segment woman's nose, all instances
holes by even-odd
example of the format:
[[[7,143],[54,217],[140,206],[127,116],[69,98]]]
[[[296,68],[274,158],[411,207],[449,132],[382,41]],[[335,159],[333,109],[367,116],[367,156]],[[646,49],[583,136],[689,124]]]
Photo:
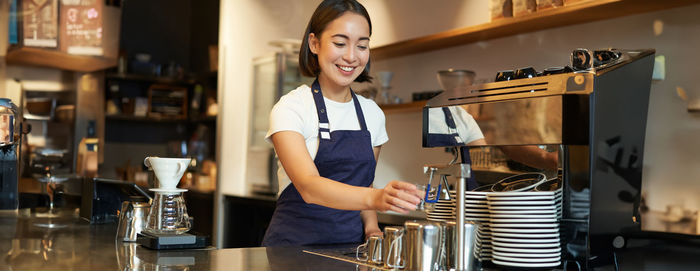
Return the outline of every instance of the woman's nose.
[[[356,54],[354,49],[351,48],[347,50],[346,51],[343,55],[343,60],[348,61],[346,62],[351,63],[355,61],[355,58]]]

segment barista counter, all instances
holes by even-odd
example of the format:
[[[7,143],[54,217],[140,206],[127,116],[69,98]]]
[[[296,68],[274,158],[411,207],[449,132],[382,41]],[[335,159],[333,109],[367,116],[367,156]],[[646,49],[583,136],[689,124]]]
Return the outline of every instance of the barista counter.
[[[300,247],[278,248],[257,248],[177,250],[157,251],[144,248],[134,243],[122,242],[115,242],[116,224],[91,225],[79,219],[76,213],[68,213],[59,218],[38,217],[25,209],[16,214],[0,213],[0,256],[0,271],[11,270],[188,270],[356,270],[355,264],[304,253]],[[51,228],[43,227],[47,224],[54,224]]]
[[[261,243],[275,209],[276,203],[276,195],[249,193],[242,195],[226,195],[224,198],[224,212],[226,216],[224,220],[224,228],[228,230],[223,235],[223,247],[228,248],[238,248],[259,246]],[[380,227],[391,225],[402,225],[406,220],[417,219],[425,219],[425,213],[418,211],[413,211],[405,215],[393,212],[378,212],[377,214]],[[246,221],[246,223],[239,223],[242,221]]]
[[[16,214],[0,214],[0,254],[4,255],[0,261],[0,270],[156,270],[160,269],[177,270],[373,270],[369,267],[309,254],[303,252],[304,247],[215,249],[156,251],[143,248],[133,243],[115,242],[116,224],[90,225],[77,218],[77,213],[72,213],[60,218],[50,218],[37,217],[25,209]],[[632,240],[627,248],[618,255],[618,261],[623,270],[700,270],[700,245],[692,240],[664,241]],[[57,225],[51,229],[40,225],[49,223]],[[607,266],[601,270],[614,270],[614,266]]]

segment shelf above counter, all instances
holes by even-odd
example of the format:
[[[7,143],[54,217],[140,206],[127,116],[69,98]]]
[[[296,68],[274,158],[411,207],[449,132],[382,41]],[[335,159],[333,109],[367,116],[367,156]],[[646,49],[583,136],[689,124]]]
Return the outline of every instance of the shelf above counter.
[[[196,118],[187,119],[181,118],[155,117],[140,116],[124,115],[106,115],[105,118],[108,121],[125,121],[146,122],[150,122],[173,123],[216,123],[216,116],[211,116]]]
[[[117,66],[117,59],[93,56],[72,55],[53,49],[46,49],[26,47],[10,47],[5,58],[7,65],[13,65],[43,67],[80,72],[93,72],[110,68]]]
[[[438,33],[372,48],[372,60],[381,60],[442,49],[482,41],[547,29],[614,18],[695,4],[700,4],[699,0],[660,1],[656,0],[592,0],[579,2],[566,6],[539,11],[525,16],[501,19],[478,25],[454,29]]]
[[[167,77],[151,76],[149,75],[133,74],[108,73],[105,75],[106,79],[120,80],[129,81],[136,81],[149,82],[163,84],[188,85],[192,85],[196,83],[196,80],[184,78],[182,79]]]

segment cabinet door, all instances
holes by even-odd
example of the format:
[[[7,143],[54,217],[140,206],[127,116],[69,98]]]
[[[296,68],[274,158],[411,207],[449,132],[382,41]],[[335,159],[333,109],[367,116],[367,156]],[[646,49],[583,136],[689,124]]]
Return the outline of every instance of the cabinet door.
[[[303,76],[300,72],[297,56],[293,54],[277,53],[272,56],[258,58],[254,60],[254,73],[252,94],[253,96],[253,105],[251,118],[252,128],[251,143],[250,147],[254,149],[262,149],[271,147],[264,140],[269,124],[269,115],[270,111],[279,98],[287,93],[303,84],[309,85],[313,82],[313,78]]]
[[[277,89],[278,78],[276,57],[270,57],[259,58],[254,61],[252,98],[253,100],[251,116],[252,133],[250,143],[250,148],[269,148],[265,142],[264,138],[269,126],[269,113],[277,99]]]

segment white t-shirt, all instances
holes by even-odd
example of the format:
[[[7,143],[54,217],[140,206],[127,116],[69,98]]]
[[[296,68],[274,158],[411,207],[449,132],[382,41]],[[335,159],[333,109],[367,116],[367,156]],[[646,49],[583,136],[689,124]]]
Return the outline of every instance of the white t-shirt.
[[[315,158],[319,144],[318,134],[319,122],[315,103],[311,89],[308,85],[303,85],[280,98],[273,108],[270,114],[270,126],[265,138],[266,142],[271,142],[270,138],[274,133],[282,131],[294,131],[299,133],[304,137],[307,149],[312,160]],[[385,125],[385,116],[383,112],[375,102],[356,94],[365,119],[365,123],[371,135],[371,142],[373,147],[379,146],[389,141]],[[354,101],[343,103],[333,101],[324,97],[325,104],[331,132],[338,130],[361,130],[355,110]],[[291,182],[280,162],[278,161],[278,174],[279,185],[278,196]]]
[[[450,131],[449,127],[447,126],[444,113],[441,108],[430,108],[428,113],[429,121],[428,129],[430,134],[450,134],[454,132],[457,132],[462,143],[467,144],[475,140],[484,138],[483,133],[474,119],[466,110],[459,106],[449,106],[448,108],[453,117],[456,127],[455,131]]]

